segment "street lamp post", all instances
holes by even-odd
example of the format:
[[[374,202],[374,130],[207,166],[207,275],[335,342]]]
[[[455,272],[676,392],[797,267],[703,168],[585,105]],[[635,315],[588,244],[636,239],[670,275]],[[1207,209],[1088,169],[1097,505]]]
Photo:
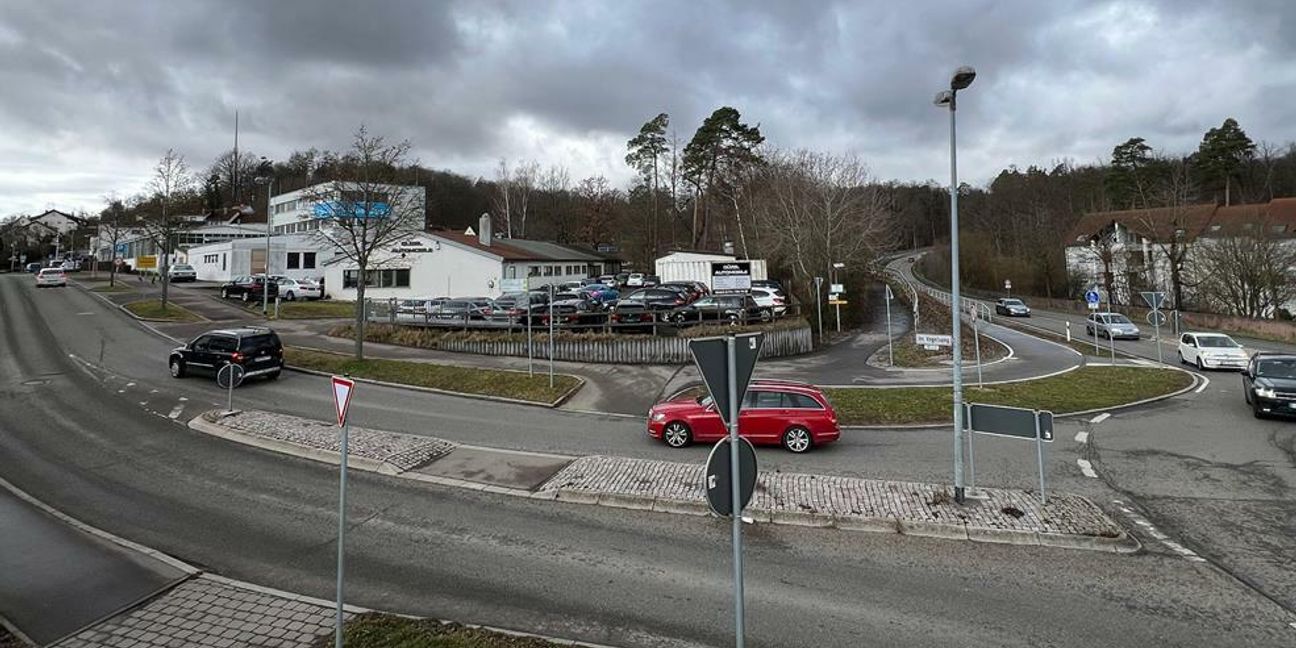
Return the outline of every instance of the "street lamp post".
[[[956,92],[970,86],[976,75],[972,67],[965,66],[957,69],[951,78],[949,90],[943,90],[937,95],[934,103],[938,106],[948,108],[950,129],[950,210],[951,297],[953,410],[954,430],[954,489],[955,501],[961,504],[965,499],[963,456],[963,440],[964,412],[962,376],[961,321],[961,301],[959,255],[958,188],[956,143]]]
[[[272,222],[270,206],[272,187],[272,167],[268,159],[263,156],[260,160],[260,173],[255,180],[256,184],[264,184],[266,188],[266,221],[265,274],[263,286],[263,315],[269,316],[268,299],[269,287],[271,279],[271,248]]]

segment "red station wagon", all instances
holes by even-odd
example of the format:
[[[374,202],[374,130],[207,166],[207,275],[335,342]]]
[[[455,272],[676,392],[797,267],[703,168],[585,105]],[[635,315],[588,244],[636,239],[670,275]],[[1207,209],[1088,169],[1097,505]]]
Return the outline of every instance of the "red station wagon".
[[[840,433],[837,415],[822,391],[814,386],[798,382],[771,380],[752,380],[741,406],[739,421],[739,434],[755,444],[780,445],[793,453],[804,453],[814,446],[838,440]],[[649,411],[648,432],[651,437],[663,440],[669,446],[679,448],[695,442],[714,442],[727,435],[727,431],[708,394],[694,398],[683,398],[657,404]]]

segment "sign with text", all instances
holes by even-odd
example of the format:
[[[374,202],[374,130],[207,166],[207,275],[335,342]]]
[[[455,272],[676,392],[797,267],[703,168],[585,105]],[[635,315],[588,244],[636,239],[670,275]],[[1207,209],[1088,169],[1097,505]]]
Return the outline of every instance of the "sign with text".
[[[839,283],[831,283],[829,291],[831,293],[844,293],[844,285]]]
[[[135,266],[136,269],[157,269],[157,257],[154,255],[143,255],[136,257]]]
[[[712,292],[716,294],[741,294],[749,292],[751,288],[751,262],[746,261],[711,262],[712,284]]]
[[[952,346],[952,336],[948,335],[926,334],[916,333],[915,344],[926,347]]]
[[[511,279],[500,279],[500,288],[503,293],[513,293],[526,291],[527,287],[527,281],[524,277],[520,279],[515,278]]]

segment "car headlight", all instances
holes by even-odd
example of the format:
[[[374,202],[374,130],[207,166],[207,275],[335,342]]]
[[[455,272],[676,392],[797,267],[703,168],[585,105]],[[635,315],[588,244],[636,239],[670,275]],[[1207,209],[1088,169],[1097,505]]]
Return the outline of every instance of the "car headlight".
[[[653,412],[651,415],[651,419],[655,422],[659,422],[663,421],[666,417],[665,413],[659,412]]]
[[[1276,393],[1274,389],[1270,388],[1258,387],[1256,389],[1256,396],[1263,398],[1269,398],[1271,399],[1276,397]]]

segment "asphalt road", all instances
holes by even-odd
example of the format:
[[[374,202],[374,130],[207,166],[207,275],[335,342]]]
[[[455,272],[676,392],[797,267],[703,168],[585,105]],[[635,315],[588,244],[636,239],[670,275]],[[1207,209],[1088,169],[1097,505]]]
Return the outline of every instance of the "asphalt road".
[[[73,290],[37,292],[22,277],[0,277],[0,457],[0,475],[75,517],[225,575],[320,597],[331,596],[336,469],[244,447],[190,431],[161,412],[145,414],[150,399],[175,403],[182,392],[213,401],[209,382],[162,380],[157,340],[115,316],[106,317],[92,296]],[[758,525],[748,528],[747,575],[750,646],[996,646],[1291,645],[1288,613],[1220,570],[1155,549],[1129,556]],[[729,645],[728,527],[714,520],[543,502],[448,489],[358,473],[352,480],[349,589],[354,604],[517,628],[625,646]],[[402,393],[393,419],[426,418],[439,433],[479,427],[525,434],[531,441],[577,433],[597,440],[615,420]],[[304,379],[266,385],[255,397],[291,409],[326,405],[323,384]],[[116,379],[89,368],[68,354],[96,359],[100,338],[114,372],[138,371]],[[378,418],[383,406],[357,403],[357,416]]]
[[[1132,502],[1160,533],[1166,534],[1288,609],[1296,612],[1296,571],[1292,567],[1296,551],[1296,420],[1256,420],[1244,400],[1240,377],[1234,371],[1204,371],[1210,382],[1197,394],[1147,408],[1117,413],[1098,424],[1081,424],[1089,439],[1081,448],[1081,458],[1089,460],[1099,478],[1124,502]],[[1083,339],[1084,315],[1032,309],[1032,317],[1019,323],[1063,334],[1069,321],[1072,333]],[[1158,359],[1156,341],[1145,336],[1139,341],[1115,340],[1115,351],[1154,361]],[[1163,329],[1161,357],[1177,365],[1175,336]],[[1292,351],[1292,345],[1254,340],[1240,340],[1248,349]],[[1112,342],[1100,340],[1099,349],[1106,352]],[[1145,538],[1154,545],[1160,542],[1154,535]]]

